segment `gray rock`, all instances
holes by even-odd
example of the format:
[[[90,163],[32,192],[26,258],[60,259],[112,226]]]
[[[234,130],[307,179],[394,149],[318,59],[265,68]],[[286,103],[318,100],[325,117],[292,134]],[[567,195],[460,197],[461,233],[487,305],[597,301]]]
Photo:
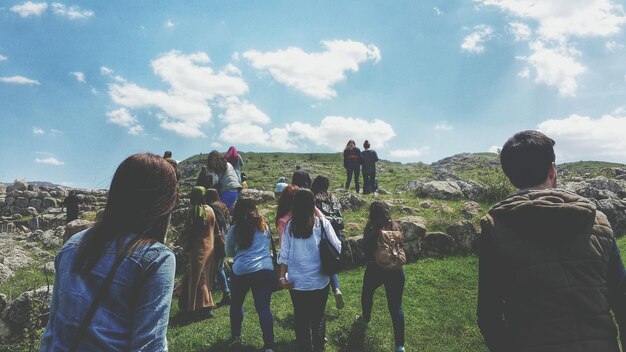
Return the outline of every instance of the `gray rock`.
[[[9,302],[9,301],[6,295],[0,293],[0,312],[2,312],[7,306]]]
[[[29,184],[27,188],[28,188],[29,191],[39,192],[39,186],[35,184]]]
[[[626,200],[622,200],[615,198],[608,199],[603,199],[596,202],[597,209],[603,212],[607,217],[610,223],[613,230],[615,236],[621,236],[626,234]]]
[[[29,201],[27,198],[23,197],[17,197],[19,198],[15,199],[14,205],[17,207],[21,208],[25,208],[28,207]]]
[[[0,340],[8,340],[13,334],[10,324],[2,319],[0,319]]]
[[[366,203],[365,199],[356,194],[352,193],[347,193],[343,195],[339,199],[343,210],[347,210],[354,211],[359,209],[365,205]]]
[[[440,258],[452,254],[455,246],[455,241],[452,237],[447,234],[440,232],[427,232],[422,241],[422,254],[427,257],[431,257]]]
[[[57,200],[54,198],[50,197],[47,197],[43,198],[41,207],[44,209],[52,208],[56,208],[58,205]]]
[[[14,204],[15,200],[15,199],[16,198],[8,196],[10,197],[6,197],[5,201],[5,205],[10,206]]]
[[[49,261],[43,265],[42,270],[45,274],[52,276],[55,274],[55,268],[54,261]]]
[[[40,236],[39,235],[39,239],[46,249],[47,248],[53,248],[62,244],[62,237],[58,237],[53,230],[49,230],[45,232]]]
[[[63,241],[64,244],[70,237],[79,232],[91,227],[95,224],[95,222],[86,220],[78,219],[72,221],[66,225],[65,230]]]
[[[462,216],[467,219],[471,219],[475,218],[480,215],[482,209],[479,203],[473,201],[469,201],[462,204],[461,213]]]
[[[239,197],[243,199],[252,199],[256,204],[260,204],[269,202],[275,200],[274,192],[269,191],[265,191],[253,189],[243,189],[240,193]]]
[[[0,258],[4,258],[2,261],[3,264],[13,271],[15,271],[28,266],[32,263],[32,260],[27,252],[18,246],[0,248]]]
[[[37,216],[38,214],[37,209],[35,207],[31,206],[29,206],[26,210],[28,214],[29,215],[33,216]]]
[[[38,192],[29,190],[23,192],[24,197],[28,198],[29,199],[37,198],[38,194]]]
[[[478,230],[471,221],[467,220],[462,220],[455,224],[450,225],[446,230],[447,234],[454,239],[454,253],[459,254],[467,254],[473,251],[475,248],[478,235]]]
[[[425,209],[429,209],[433,207],[434,203],[432,201],[428,200],[427,200],[419,203],[419,206]]]
[[[41,209],[42,205],[42,200],[38,198],[31,198],[29,202],[29,207],[32,207],[37,209]]]
[[[0,264],[0,284],[5,282],[10,278],[14,276],[14,272],[8,267],[5,265],[1,263]],[[0,308],[0,312],[2,311]]]
[[[52,287],[42,287],[36,290],[24,292],[11,302],[10,303],[3,314],[9,322],[18,326],[26,326],[32,319],[50,310],[50,300],[52,293]],[[42,322],[36,322],[37,327],[43,327]]]
[[[51,197],[51,194],[49,192],[45,191],[40,191],[38,197],[38,198],[42,198],[42,199],[47,197]]]
[[[5,185],[0,183],[0,194],[5,194],[6,192],[6,187]]]
[[[6,203],[6,198],[2,197],[0,197],[0,208],[4,207]]]
[[[28,183],[24,180],[20,179],[16,179],[11,187],[11,190],[14,190],[23,191],[28,189]]]
[[[464,195],[459,185],[454,181],[429,181],[431,182],[421,183],[416,187],[416,197],[424,197],[438,199],[457,200],[462,199]]]

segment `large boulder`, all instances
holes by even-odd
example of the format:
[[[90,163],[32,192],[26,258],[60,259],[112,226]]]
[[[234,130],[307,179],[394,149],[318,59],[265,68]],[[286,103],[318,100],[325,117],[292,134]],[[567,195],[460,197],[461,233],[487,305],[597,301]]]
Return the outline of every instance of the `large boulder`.
[[[50,310],[50,300],[52,293],[52,287],[45,286],[35,290],[24,292],[15,299],[11,301],[3,313],[3,318],[17,327],[26,327],[31,321],[31,319],[42,319],[40,317]],[[42,321],[36,321],[34,325],[40,328],[45,326]]]
[[[14,272],[7,266],[1,263],[0,264],[0,284],[2,284],[8,280],[10,278],[14,276]],[[0,309],[0,313],[2,310],[3,309]]]
[[[38,192],[29,190],[25,190],[27,191],[23,191],[23,196],[29,199],[37,198],[38,196]]]
[[[65,231],[63,239],[63,243],[65,243],[70,237],[79,232],[89,228],[93,226],[96,222],[86,220],[78,219],[77,219],[68,223],[65,227]]]
[[[52,208],[56,208],[58,205],[58,203],[56,199],[51,197],[44,197],[42,201],[41,207],[44,209]]]
[[[63,237],[60,237],[56,235],[54,230],[48,230],[42,233],[38,238],[44,246],[46,248],[53,248],[58,246],[62,244],[63,242]],[[63,236],[64,232],[63,232],[61,236]]]
[[[347,193],[339,198],[342,208],[342,210],[346,210],[355,211],[366,205],[365,199],[358,195],[353,193]]]
[[[4,184],[0,183],[0,194],[5,194],[6,192],[6,186]]]
[[[355,267],[365,265],[366,261],[364,252],[363,247],[363,237],[364,236],[360,235],[347,238],[342,245],[346,247],[345,249],[342,249],[343,256],[343,262],[345,267]]]
[[[473,251],[476,247],[477,239],[479,232],[475,225],[471,221],[467,220],[462,220],[458,222],[449,226],[446,230],[447,234],[454,239],[454,254],[467,254]]]
[[[28,253],[22,248],[15,244],[15,245],[8,246],[0,248],[0,262],[13,271],[15,271],[26,267],[30,265],[33,261]]]
[[[15,198],[10,196],[5,198],[5,205],[8,206],[12,206],[14,204],[15,200]]]
[[[24,180],[20,179],[16,179],[10,188],[13,192],[13,190],[24,191],[28,189],[28,183]]]
[[[275,200],[275,196],[274,192],[269,191],[265,191],[253,189],[243,189],[240,193],[239,197],[243,199],[252,199],[256,204],[260,204],[269,202]]]
[[[27,198],[23,197],[18,197],[13,204],[17,207],[20,208],[26,208],[28,207],[29,201]]]
[[[422,197],[438,199],[457,200],[462,199],[464,195],[462,190],[456,181],[429,181],[431,182],[422,183],[418,184],[416,188],[415,193],[417,197]]]
[[[431,257],[440,258],[453,254],[455,243],[455,239],[445,233],[441,232],[427,232],[422,241],[422,254],[427,257]]]
[[[626,234],[626,200],[622,200],[615,198],[610,198],[596,201],[597,209],[603,212],[607,217],[610,223],[613,230],[615,236],[621,236]]]

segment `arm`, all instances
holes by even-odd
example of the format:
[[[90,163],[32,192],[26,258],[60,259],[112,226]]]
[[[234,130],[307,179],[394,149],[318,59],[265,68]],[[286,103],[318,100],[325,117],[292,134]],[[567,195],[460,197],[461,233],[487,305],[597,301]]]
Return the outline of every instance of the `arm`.
[[[500,273],[500,269],[503,264],[498,262],[495,250],[495,244],[489,233],[491,229],[491,225],[488,220],[482,219],[481,224],[482,232],[480,236],[479,271],[479,282],[477,312],[478,325],[486,344],[491,351],[506,351],[507,331],[506,322],[503,317],[504,309],[504,303],[502,289],[503,282]]]
[[[373,162],[378,162],[379,160],[379,159],[376,152],[374,150],[373,153]]]
[[[278,257],[278,263],[280,264],[284,264],[285,268],[289,261],[290,253],[290,248],[291,242],[290,238],[291,236],[290,232],[291,230],[291,226],[289,225],[290,226],[285,226],[285,231],[281,239],[281,246]]]
[[[609,303],[614,314],[620,334],[620,339],[623,346],[626,341],[626,271],[622,262],[619,249],[614,239],[612,239],[613,246],[607,269],[607,279],[609,291]]]
[[[339,252],[341,252],[341,246],[342,248],[341,242],[338,238],[330,222],[325,218],[320,218],[321,224],[324,228],[325,232],[328,239],[331,243],[337,250]]]
[[[230,257],[234,257],[235,256],[234,237],[234,228],[235,224],[228,229],[228,230],[225,241],[225,248],[226,256]]]
[[[169,251],[163,251],[144,271],[142,281],[137,290],[135,309],[133,313],[133,320],[130,350],[135,351],[167,351],[167,342],[166,335],[174,281],[175,267],[175,257],[173,253]]]

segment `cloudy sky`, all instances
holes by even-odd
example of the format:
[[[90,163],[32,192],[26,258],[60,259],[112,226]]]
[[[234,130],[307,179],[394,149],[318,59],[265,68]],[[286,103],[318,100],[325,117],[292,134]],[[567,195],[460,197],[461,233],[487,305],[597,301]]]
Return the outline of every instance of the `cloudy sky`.
[[[369,140],[383,159],[431,162],[456,153],[494,150],[516,131],[538,128],[557,141],[558,161],[597,160],[626,162],[626,46],[624,1],[609,0],[319,1],[149,1],[78,1],[72,2],[0,1],[0,161],[0,181],[9,182],[16,178],[51,181],[81,187],[107,187],[116,166],[127,156],[135,152],[172,150],[176,160],[232,145],[246,151],[340,152],[348,139]]]

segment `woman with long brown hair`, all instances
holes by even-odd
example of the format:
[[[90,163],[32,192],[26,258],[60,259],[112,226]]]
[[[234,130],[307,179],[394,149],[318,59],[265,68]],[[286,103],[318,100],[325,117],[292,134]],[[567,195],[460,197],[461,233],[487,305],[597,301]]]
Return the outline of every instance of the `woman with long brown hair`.
[[[271,233],[268,224],[260,215],[253,200],[249,199],[240,199],[234,207],[233,223],[226,237],[226,254],[233,257],[234,263],[232,268],[233,274],[231,285],[232,299],[230,308],[231,330],[232,337],[234,341],[240,340],[244,312],[243,307],[246,294],[251,288],[263,336],[264,344],[263,351],[272,352],[274,345],[273,318],[270,309],[270,302],[272,293],[277,284],[270,252]]]
[[[212,309],[214,305],[211,288],[217,265],[214,259],[214,240],[215,216],[213,209],[205,203],[205,187],[195,186],[190,193],[190,206],[184,229],[178,242],[189,257],[189,268],[183,280],[181,295],[179,301],[179,306],[184,315],[186,320],[199,320],[212,317]]]
[[[362,162],[362,158],[360,149],[355,144],[354,140],[349,140],[343,152],[343,165],[346,170],[346,174],[347,178],[345,186],[346,190],[350,190],[350,185],[353,175],[355,182],[355,190],[358,194],[360,189],[359,181],[360,171]]]
[[[130,156],[119,165],[112,180],[105,209],[101,220],[93,227],[72,236],[58,252],[55,261],[55,280],[48,323],[42,338],[41,351],[74,350],[92,351],[167,350],[166,334],[174,280],[175,264],[175,254],[163,244],[171,215],[177,201],[178,194],[175,170],[166,160],[154,154],[141,153]]]
[[[242,188],[241,183],[232,165],[226,160],[222,154],[215,150],[212,150],[207,157],[207,171],[210,173],[213,187],[219,191],[222,202],[225,203],[229,210],[232,210],[238,198],[239,192]]]

